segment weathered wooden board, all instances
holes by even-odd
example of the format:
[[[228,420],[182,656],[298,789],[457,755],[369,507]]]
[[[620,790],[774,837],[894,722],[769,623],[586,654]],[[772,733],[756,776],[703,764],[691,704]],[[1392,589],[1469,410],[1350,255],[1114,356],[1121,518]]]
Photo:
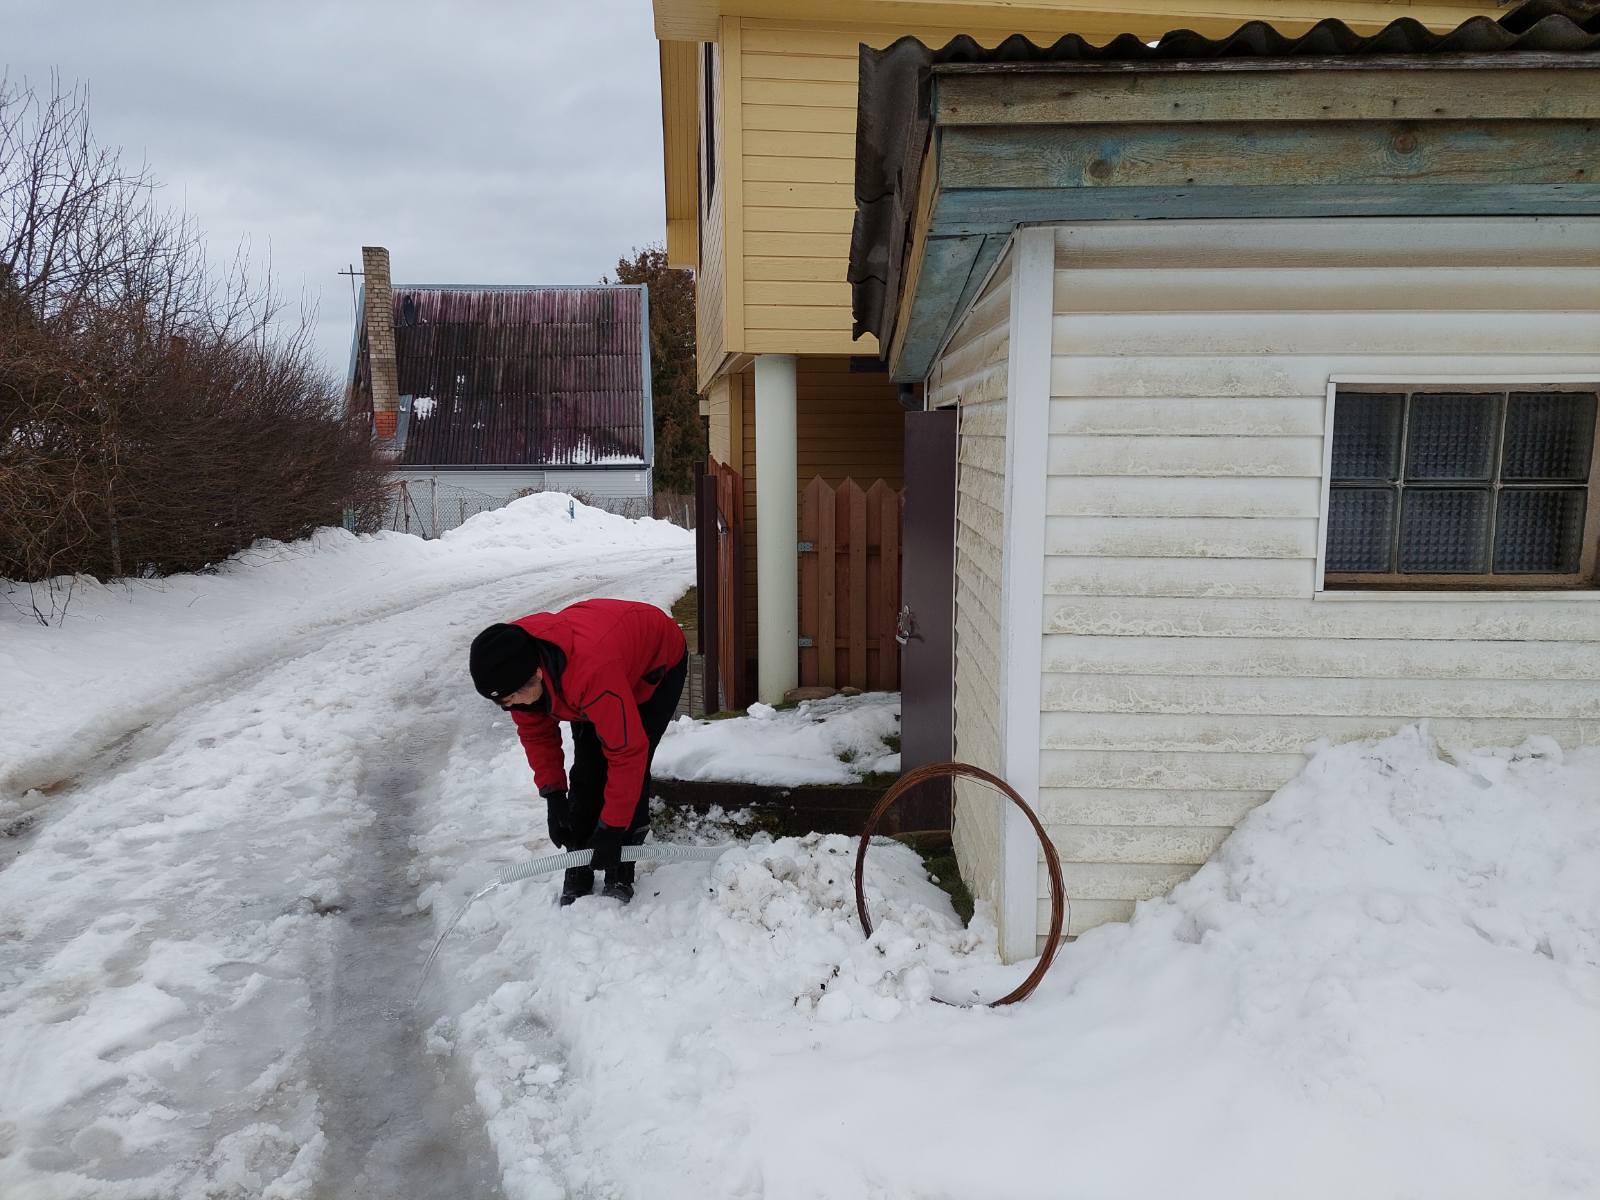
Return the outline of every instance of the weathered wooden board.
[[[1387,717],[1402,721],[1423,719],[1514,718],[1594,721],[1600,718],[1600,689],[1591,681],[1499,681],[1487,688],[1481,680],[1323,679],[1312,685],[1301,679],[1266,678],[1075,675],[1052,673],[1045,675],[1043,708],[1050,712],[1225,714],[1279,718],[1287,716],[1344,716]],[[1111,783],[1061,778],[1048,773],[1050,783],[1061,786],[1218,787],[1275,787],[1289,776],[1283,776],[1274,783],[1207,783],[1133,782]]]
[[[1082,635],[1044,637],[1044,669],[1049,672],[1116,675],[1323,679],[1359,678],[1501,680],[1532,682],[1543,680],[1600,680],[1600,642],[1578,643],[1491,641],[1424,641],[1380,638],[1344,639],[1159,637],[1137,638]]]
[[[1094,397],[1054,398],[1051,403],[1049,432],[1062,435],[1221,436],[1321,436],[1325,426],[1325,396],[1299,396],[1293,397],[1212,398],[1208,397]]]
[[[1089,189],[1127,187],[1230,187],[1405,183],[1420,180],[1441,191],[1447,185],[1582,183],[1593,181],[1600,121],[1451,121],[1354,121],[1319,124],[1314,128],[1258,121],[1209,124],[1087,125],[940,130],[939,175],[945,189]]]
[[[1176,864],[1197,866],[1206,862],[1232,831],[1231,826],[1200,827],[1192,826],[1169,826],[1047,825],[1047,831],[1063,861],[1132,864]]]
[[[1301,559],[1258,560],[1219,559],[1071,558],[1052,556],[1045,561],[1045,595],[1061,596],[1238,598],[1243,599],[1310,597],[1315,587],[1316,571],[1314,561]]]
[[[1051,788],[1040,790],[1038,814],[1045,824],[1134,825],[1218,827],[1234,825],[1255,807],[1271,797],[1270,790],[1145,790],[1121,788],[1102,789],[1073,787]]]
[[[1350,602],[1146,597],[1135,598],[1047,597],[1044,615],[1045,633],[1151,637],[1256,637],[1585,642],[1600,642],[1600,593],[1543,593],[1536,598],[1496,596],[1445,599],[1424,593],[1411,601],[1368,594]]]
[[[1127,753],[1159,752],[1288,754],[1298,752],[1321,737],[1340,741],[1389,737],[1409,722],[1400,718],[1372,716],[1272,716],[1209,714],[1110,714],[1044,713],[1042,747],[1050,749],[1113,751]],[[1518,746],[1533,736],[1552,737],[1565,746],[1592,745],[1600,731],[1600,721],[1498,718],[1431,720],[1429,731],[1446,746]],[[1179,817],[1171,817],[1172,824],[1184,823]]]
[[[933,117],[940,126],[1073,125],[1108,123],[1405,121],[1567,120],[1600,119],[1600,72],[1565,71],[1553,80],[1551,73],[1510,68],[1458,70],[1435,66],[1428,69],[1365,69],[1342,71],[1175,72],[1159,70],[1126,74],[1050,72],[943,74],[934,80]]]
[[[1318,552],[1319,522],[1314,518],[1184,517],[1047,517],[1045,551],[1047,555],[1173,558],[1315,559]]]
[[[1085,437],[1058,435],[1050,437],[1049,470],[1053,475],[1105,476],[1240,477],[1320,477],[1322,465],[1322,439],[1318,437],[1229,437],[1107,436]]]
[[[1047,482],[1047,513],[1054,516],[1313,518],[1319,517],[1321,484],[1318,478],[1134,477],[1111,478],[1100,476],[1052,476]]]

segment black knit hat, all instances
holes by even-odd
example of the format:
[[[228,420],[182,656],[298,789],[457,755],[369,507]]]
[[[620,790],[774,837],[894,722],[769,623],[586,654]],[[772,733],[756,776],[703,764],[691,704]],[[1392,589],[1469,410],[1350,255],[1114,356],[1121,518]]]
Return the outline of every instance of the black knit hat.
[[[469,657],[469,667],[475,687],[485,697],[498,701],[519,690],[529,682],[540,665],[535,639],[522,628],[508,624],[494,624],[483,631],[472,641]]]

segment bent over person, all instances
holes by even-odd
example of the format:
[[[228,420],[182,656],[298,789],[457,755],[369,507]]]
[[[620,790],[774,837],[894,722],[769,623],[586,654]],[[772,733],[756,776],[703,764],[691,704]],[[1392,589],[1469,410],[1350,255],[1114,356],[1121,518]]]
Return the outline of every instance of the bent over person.
[[[485,629],[472,641],[469,666],[476,690],[511,713],[548,812],[549,837],[559,848],[593,850],[592,865],[566,871],[560,901],[564,907],[592,891],[596,869],[606,872],[603,894],[626,903],[633,897],[634,864],[620,862],[621,847],[643,842],[649,819],[650,765],[660,740],[677,707],[687,672],[687,648],[683,632],[670,616],[651,604],[594,598],[553,613],[537,613]],[[575,754],[570,779],[564,767],[560,722],[570,722]]]

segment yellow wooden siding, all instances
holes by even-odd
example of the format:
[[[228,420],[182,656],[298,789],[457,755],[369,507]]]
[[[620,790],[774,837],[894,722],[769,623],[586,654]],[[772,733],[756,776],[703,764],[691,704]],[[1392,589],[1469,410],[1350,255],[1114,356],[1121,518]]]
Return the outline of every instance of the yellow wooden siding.
[[[854,157],[859,43],[881,46],[909,33],[939,44],[965,31],[992,45],[1016,30],[984,29],[822,26],[813,24],[746,18],[741,30],[743,161],[745,215],[743,339],[737,348],[752,353],[877,354],[876,338],[851,339],[850,287],[846,281],[850,232],[854,217]],[[1056,37],[1035,29],[1034,37]]]
[[[903,484],[904,411],[899,404],[897,387],[884,372],[851,372],[848,357],[800,357],[797,367],[797,483],[801,492],[812,477],[819,475],[834,485],[851,476],[865,488],[880,478],[896,489]]]
[[[667,239],[666,248],[670,266],[695,269],[697,262],[699,192],[696,177],[699,102],[697,98],[698,70],[701,48],[696,42],[661,42],[659,50],[661,82]]]
[[[730,397],[733,384],[726,375],[712,381],[705,390],[704,395],[707,419],[708,449],[710,456],[720,463],[727,464],[733,461],[733,430],[730,418]]]
[[[724,99],[722,89],[717,88],[712,116],[716,153],[717,175],[706,211],[701,219],[700,260],[696,283],[696,344],[698,384],[703,393],[721,368],[728,346],[726,334],[726,252],[727,182],[723,168]],[[705,118],[705,57],[702,49],[697,55],[697,91],[702,129]],[[704,187],[703,164],[698,187]],[[696,202],[704,204],[703,192]]]

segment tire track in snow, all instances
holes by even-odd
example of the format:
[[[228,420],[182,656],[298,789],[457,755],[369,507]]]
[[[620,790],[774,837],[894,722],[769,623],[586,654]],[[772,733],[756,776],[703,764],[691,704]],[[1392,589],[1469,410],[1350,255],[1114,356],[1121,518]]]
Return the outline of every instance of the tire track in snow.
[[[0,1106],[10,1123],[0,1145],[0,1195],[208,1197],[356,1195],[337,1178],[346,1163],[384,1161],[383,1135],[406,1140],[391,1118],[374,1126],[359,1110],[380,1093],[401,1110],[462,1114],[471,1097],[459,1078],[417,1070],[414,1029],[374,1031],[364,1019],[389,962],[419,964],[426,933],[420,922],[384,922],[381,911],[391,898],[371,881],[393,880],[409,850],[406,811],[392,793],[427,791],[427,779],[369,774],[392,754],[398,739],[384,718],[447,665],[454,676],[469,633],[510,611],[546,607],[685,567],[686,553],[654,550],[611,556],[560,580],[561,596],[528,581],[552,570],[472,586],[360,625],[320,630],[267,670],[227,676],[121,760],[63,795],[0,882]],[[380,911],[369,926],[333,908],[352,896]],[[446,1137],[436,1149],[482,1158],[481,1138]],[[451,1167],[432,1156],[428,1165],[443,1178],[471,1179],[471,1165]],[[387,981],[397,1005],[408,999],[415,971]],[[377,958],[353,965],[347,950],[364,936]],[[326,1087],[330,1068],[356,1087]],[[399,1193],[418,1195],[414,1175]]]

